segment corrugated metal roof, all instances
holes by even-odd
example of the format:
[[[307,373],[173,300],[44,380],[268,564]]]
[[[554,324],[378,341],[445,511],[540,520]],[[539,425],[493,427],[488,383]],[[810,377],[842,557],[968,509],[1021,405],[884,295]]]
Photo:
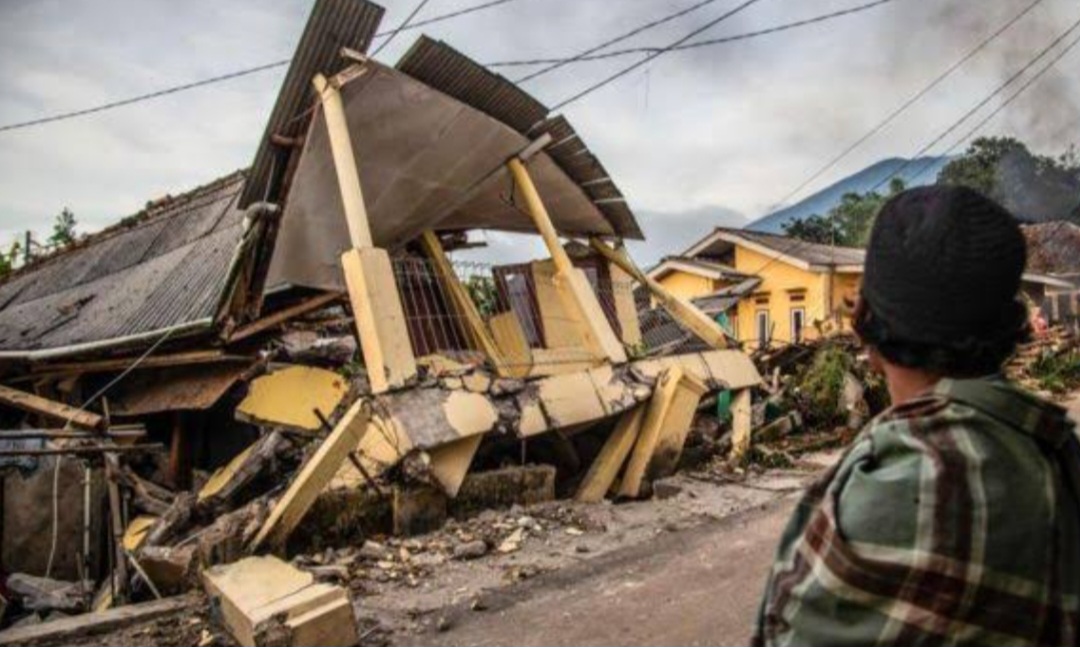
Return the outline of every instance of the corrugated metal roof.
[[[715,257],[721,256],[732,247],[731,240],[740,239],[765,247],[779,254],[800,260],[812,266],[862,266],[865,261],[865,249],[819,244],[785,236],[742,229],[717,227],[704,239],[689,250],[694,256]]]
[[[0,352],[22,352],[69,347],[149,333],[214,317],[229,283],[227,279],[245,231],[244,212],[236,206],[245,175],[235,173],[132,218],[71,248],[24,269],[0,286]]]
[[[624,238],[640,239],[644,236],[622,194],[603,166],[563,115],[548,118],[549,109],[511,81],[479,64],[443,42],[422,36],[396,65],[398,70],[506,124],[532,140],[549,133],[553,142],[544,150],[562,170],[583,189],[615,231]]]
[[[317,0],[313,8],[290,65],[251,168],[251,180],[245,188],[239,203],[242,208],[265,198],[275,202],[277,185],[284,172],[288,153],[271,143],[271,136],[275,134],[292,137],[302,134],[307,119],[300,118],[315,100],[311,81],[317,73],[329,74],[338,72],[346,65],[341,56],[341,48],[346,47],[364,53],[370,46],[384,13],[384,8],[366,0]]]

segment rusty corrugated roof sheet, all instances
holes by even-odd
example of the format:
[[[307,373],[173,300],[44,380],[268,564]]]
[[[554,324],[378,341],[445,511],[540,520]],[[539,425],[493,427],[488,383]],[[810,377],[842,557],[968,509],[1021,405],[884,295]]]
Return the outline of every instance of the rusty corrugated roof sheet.
[[[644,236],[622,194],[598,159],[588,148],[569,122],[561,115],[549,118],[549,111],[545,106],[511,81],[479,64],[445,43],[422,36],[396,65],[397,69],[422,82],[508,125],[532,140],[549,133],[553,142],[544,150],[568,176],[579,184],[619,235],[625,238],[640,239]]]
[[[236,204],[245,178],[239,171],[130,218],[125,223],[80,242],[76,246],[32,265],[0,285],[0,352],[8,355],[63,348],[80,347],[108,340],[120,340],[184,325],[207,324],[218,312],[231,283],[227,281],[245,231],[244,214]]]
[[[315,100],[311,81],[317,73],[335,73],[347,65],[340,55],[343,47],[365,53],[370,46],[384,13],[384,8],[366,0],[317,0],[293,57],[251,168],[250,181],[244,190],[239,203],[242,208],[265,199],[276,202],[278,185],[284,173],[289,151],[275,146],[271,141],[272,135],[278,134],[288,137],[295,137],[303,133],[307,120],[303,116]]]

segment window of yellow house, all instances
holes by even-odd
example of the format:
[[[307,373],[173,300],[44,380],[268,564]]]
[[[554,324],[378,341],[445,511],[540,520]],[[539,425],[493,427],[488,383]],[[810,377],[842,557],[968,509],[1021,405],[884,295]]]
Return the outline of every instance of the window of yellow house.
[[[791,324],[791,334],[790,339],[792,343],[799,343],[803,341],[803,336],[805,325],[806,312],[804,307],[791,308],[790,326]]]
[[[769,310],[758,310],[756,313],[756,323],[757,341],[760,348],[768,347],[771,337],[769,314]]]

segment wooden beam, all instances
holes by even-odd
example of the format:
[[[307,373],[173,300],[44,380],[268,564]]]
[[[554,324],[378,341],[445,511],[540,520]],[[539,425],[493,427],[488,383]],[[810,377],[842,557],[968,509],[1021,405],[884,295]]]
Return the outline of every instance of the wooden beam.
[[[420,241],[425,253],[431,261],[444,287],[448,293],[453,307],[464,319],[467,329],[466,333],[483,353],[490,359],[501,376],[506,376],[502,368],[504,363],[498,347],[495,343],[489,330],[468,292],[456,275],[437,235],[432,230],[427,230],[422,233]]]
[[[252,357],[225,354],[223,350],[205,350],[177,353],[168,355],[152,356],[143,359],[134,370],[140,370],[223,362],[252,361]],[[32,374],[25,379],[36,379],[62,375],[122,371],[131,367],[136,358],[121,358],[74,363],[52,364],[38,364],[31,367]]]
[[[28,412],[37,414],[67,424],[71,424],[84,429],[100,429],[103,425],[104,419],[100,416],[91,412],[85,411],[26,392],[0,385],[0,403]]]
[[[331,151],[351,241],[353,249],[370,248],[374,246],[369,224],[357,163],[350,136],[344,106],[338,86],[330,81],[323,74],[317,74],[313,80],[314,87],[320,98],[328,134]]]
[[[719,325],[690,302],[680,298],[670,292],[656,281],[650,278],[635,265],[623,248],[615,250],[597,238],[590,240],[591,247],[647,288],[666,311],[680,323],[704,341],[714,348],[723,349],[731,347],[730,340]]]
[[[646,414],[632,454],[628,463],[618,491],[619,496],[635,498],[640,495],[641,486],[646,477],[646,473],[661,436],[663,425],[674,400],[681,381],[685,373],[680,366],[672,366],[664,371],[659,377],[653,394],[647,405]]]
[[[645,415],[646,406],[639,406],[622,414],[614,430],[603,446],[599,454],[590,467],[575,496],[576,501],[595,503],[601,501],[612,487],[620,469],[629,455],[638,437]]]
[[[340,258],[347,285],[359,341],[372,392],[377,394],[403,387],[418,373],[413,353],[404,311],[388,253],[381,248],[348,249]]]
[[[752,397],[750,388],[735,392],[731,408],[733,424],[732,447],[732,458],[739,463],[744,459],[750,447],[751,441],[752,417]]]
[[[42,449],[32,449],[0,450],[0,458],[16,456],[52,456],[61,455],[84,456],[102,454],[134,453],[143,452],[165,452],[164,446],[156,443],[130,445],[77,447]]]
[[[583,271],[575,267],[562,245],[554,225],[524,164],[518,158],[513,158],[507,164],[516,184],[524,197],[528,211],[545,243],[557,269],[556,284],[569,312],[578,319],[586,338],[586,345],[597,355],[617,364],[625,363],[627,359],[625,349],[609,323],[597,297]]]
[[[250,547],[253,552],[266,545],[276,550],[282,547],[292,531],[311,507],[317,497],[330,482],[350,453],[356,449],[370,419],[370,403],[366,400],[358,400],[341,419],[331,433],[307,461],[278,502],[252,542]]]
[[[338,293],[325,293],[311,298],[269,315],[236,330],[228,338],[228,343],[235,343],[272,328],[292,319],[319,309],[335,301],[342,299],[345,295]]]
[[[118,607],[102,611],[60,618],[44,623],[10,628],[0,632],[0,645],[29,644],[41,642],[56,643],[72,643],[93,635],[97,635],[166,616],[194,610],[197,598],[193,593],[144,603]]]

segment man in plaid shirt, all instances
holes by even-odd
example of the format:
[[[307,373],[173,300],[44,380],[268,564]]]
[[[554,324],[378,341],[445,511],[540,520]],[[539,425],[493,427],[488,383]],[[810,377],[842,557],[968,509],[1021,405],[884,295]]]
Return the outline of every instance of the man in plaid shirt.
[[[894,406],[869,423],[835,468],[808,490],[784,532],[759,614],[754,642],[760,645],[1077,645],[1080,621],[1080,443],[1063,409],[1023,392],[1000,376],[1001,368],[1027,330],[1027,315],[1017,296],[1025,263],[1024,239],[1013,217],[996,203],[969,189],[931,186],[906,192],[891,200],[877,218],[869,247],[854,327],[870,351],[871,363],[886,376]]]

